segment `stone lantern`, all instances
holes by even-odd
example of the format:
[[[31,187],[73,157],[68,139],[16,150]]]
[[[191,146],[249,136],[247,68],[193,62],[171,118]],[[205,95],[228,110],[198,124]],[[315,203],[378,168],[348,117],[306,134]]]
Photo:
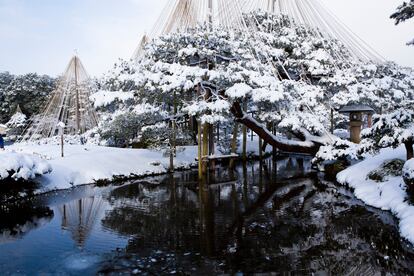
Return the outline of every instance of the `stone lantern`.
[[[344,107],[339,110],[339,113],[345,114],[349,114],[350,118],[350,140],[355,143],[360,143],[361,139],[361,128],[363,124],[363,115],[367,114],[368,116],[368,127],[372,127],[372,115],[376,112],[371,107],[364,105],[349,105]]]

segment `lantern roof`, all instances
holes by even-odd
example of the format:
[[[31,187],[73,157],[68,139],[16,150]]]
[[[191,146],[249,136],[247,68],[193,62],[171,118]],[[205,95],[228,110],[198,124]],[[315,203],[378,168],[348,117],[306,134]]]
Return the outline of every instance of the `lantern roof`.
[[[375,110],[369,106],[365,105],[361,105],[356,104],[352,105],[349,105],[345,106],[340,109],[339,108],[339,113],[358,113],[358,112],[371,114],[375,113]]]

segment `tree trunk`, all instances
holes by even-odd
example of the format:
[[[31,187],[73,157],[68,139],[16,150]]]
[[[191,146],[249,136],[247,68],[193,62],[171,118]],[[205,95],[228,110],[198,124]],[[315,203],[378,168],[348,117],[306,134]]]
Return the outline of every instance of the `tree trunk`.
[[[276,148],[286,152],[298,153],[309,154],[315,155],[318,151],[321,145],[313,141],[297,141],[293,140],[281,139],[272,134],[272,133],[261,124],[254,119],[243,111],[239,102],[234,102],[231,110],[232,114],[236,117],[237,121],[241,123],[252,130],[268,144]]]
[[[244,161],[247,160],[247,129],[246,125],[243,125],[242,130],[242,158]],[[247,110],[247,103],[248,102],[244,101],[243,106],[243,111],[246,112]]]
[[[404,143],[406,148],[407,156],[407,160],[409,160],[413,158],[414,158],[414,153],[413,146],[414,142],[413,141],[409,141]]]

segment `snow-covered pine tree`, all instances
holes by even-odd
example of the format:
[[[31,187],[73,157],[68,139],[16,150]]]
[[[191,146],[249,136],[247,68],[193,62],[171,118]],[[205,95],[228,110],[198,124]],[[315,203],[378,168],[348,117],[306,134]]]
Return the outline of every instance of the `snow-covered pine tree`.
[[[146,103],[168,114],[167,119],[174,115],[173,106],[177,106],[179,114],[198,118],[201,123],[218,124],[233,124],[236,119],[244,123],[250,123],[250,127],[265,129],[262,125],[276,125],[279,131],[294,137],[293,142],[286,139],[279,140],[280,144],[288,144],[315,149],[327,139],[322,139],[330,125],[330,111],[353,102],[368,104],[383,112],[393,111],[394,107],[390,102],[403,102],[413,98],[414,88],[414,76],[412,70],[401,68],[392,63],[366,63],[354,60],[339,41],[327,39],[308,27],[299,24],[284,16],[256,12],[246,16],[246,22],[257,22],[260,31],[253,33],[239,30],[227,31],[212,30],[203,26],[180,33],[174,33],[157,38],[146,46],[142,59],[137,63],[129,63],[128,68],[114,78],[114,82],[122,83],[134,81],[135,104]],[[253,114],[254,121],[241,108],[246,103],[248,114]],[[254,16],[254,20],[249,20],[249,16]],[[341,117],[336,115],[335,120]]]
[[[361,143],[360,150],[362,152],[376,152],[380,149],[390,147],[396,148],[402,144],[404,144],[407,152],[407,160],[414,158],[414,152],[413,148],[414,142],[414,111],[408,103],[409,108],[405,107],[402,107],[391,113],[382,115],[374,116],[373,121],[374,123],[372,127],[363,131],[362,134],[363,139]]]
[[[9,130],[8,131],[8,136],[12,138],[12,139],[16,139],[21,135],[22,135],[24,130],[27,125],[27,118],[25,114],[23,114],[19,106],[18,106],[17,110],[11,118],[6,124],[6,125]]]
[[[391,18],[395,20],[395,24],[397,25],[405,21],[414,17],[414,0],[410,0],[409,2],[405,2],[404,0],[403,4],[398,7],[396,12],[391,15]],[[414,38],[413,40],[407,43],[407,45],[414,45]]]

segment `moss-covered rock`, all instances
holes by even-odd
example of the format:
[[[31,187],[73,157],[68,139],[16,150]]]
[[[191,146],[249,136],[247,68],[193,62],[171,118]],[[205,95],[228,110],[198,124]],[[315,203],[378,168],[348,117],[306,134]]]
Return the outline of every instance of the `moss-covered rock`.
[[[402,176],[402,170],[404,166],[405,161],[404,161],[400,159],[392,159],[394,160],[389,160],[384,162],[380,167],[372,171],[368,174],[368,178],[377,182],[382,182],[386,181],[389,176]]]
[[[334,162],[329,164],[326,164],[324,168],[325,170],[325,177],[328,181],[329,180],[335,181],[338,173],[344,170],[350,165],[348,161],[344,160],[338,160]]]

